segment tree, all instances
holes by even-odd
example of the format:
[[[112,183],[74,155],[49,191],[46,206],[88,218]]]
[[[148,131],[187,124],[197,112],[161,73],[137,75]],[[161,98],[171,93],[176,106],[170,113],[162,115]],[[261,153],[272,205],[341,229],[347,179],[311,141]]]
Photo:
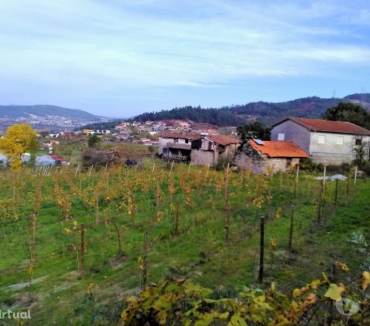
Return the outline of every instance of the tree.
[[[21,155],[27,151],[30,151],[32,155],[32,159],[34,159],[36,150],[38,149],[38,142],[36,133],[29,124],[16,124],[8,128],[3,138],[0,139],[0,149],[2,153],[8,157],[8,162],[10,166],[12,171],[16,171],[20,169],[22,165]]]
[[[102,140],[98,135],[94,134],[90,136],[88,140],[88,146],[91,148],[96,148],[100,145],[99,144]]]
[[[369,157],[369,143],[364,141],[363,140],[361,136],[358,136],[355,138],[355,142],[352,147],[352,150],[355,156],[355,160],[354,158],[353,164],[359,167],[359,168],[363,168],[367,161]]]
[[[365,108],[358,104],[352,102],[346,101],[342,101],[336,106],[328,108],[325,113],[323,118],[327,120],[334,121],[343,121],[350,122],[367,129],[370,129],[370,115]]]
[[[241,146],[245,143],[246,143],[247,140],[252,139],[270,140],[270,128],[266,127],[259,122],[255,122],[251,123],[240,126],[237,127],[237,133],[240,138],[242,143]]]

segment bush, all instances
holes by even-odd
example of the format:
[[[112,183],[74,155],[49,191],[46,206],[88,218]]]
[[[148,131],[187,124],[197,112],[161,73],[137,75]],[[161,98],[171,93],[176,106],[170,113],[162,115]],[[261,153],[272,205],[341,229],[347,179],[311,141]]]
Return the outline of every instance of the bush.
[[[366,161],[361,168],[361,170],[365,172],[367,176],[370,176],[370,162],[368,161]]]
[[[219,157],[219,158],[214,168],[218,171],[224,170],[227,167],[228,163],[230,167],[231,166],[233,161],[232,157],[228,156],[224,157]]]
[[[339,165],[328,165],[327,167],[327,171],[328,173],[337,174],[345,174],[349,173],[352,166],[350,163],[343,163]]]
[[[314,171],[315,169],[315,163],[313,163],[312,159],[308,158],[304,158],[300,160],[300,162],[299,166],[301,170]]]
[[[311,158],[304,158],[300,160],[300,164],[299,165],[301,170],[306,170],[312,172],[316,171],[321,172],[324,170],[324,165],[321,163],[317,164],[313,162]]]
[[[88,168],[86,167],[94,166],[94,168],[99,168],[107,166],[124,164],[124,159],[120,152],[112,150],[106,149],[102,149],[88,148],[82,155],[82,161],[83,167]]]

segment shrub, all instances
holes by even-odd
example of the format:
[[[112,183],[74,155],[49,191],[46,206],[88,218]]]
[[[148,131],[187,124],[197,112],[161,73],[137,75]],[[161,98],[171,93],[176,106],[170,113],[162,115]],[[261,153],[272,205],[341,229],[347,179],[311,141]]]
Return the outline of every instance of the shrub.
[[[299,163],[300,169],[305,170],[311,171],[315,170],[316,167],[314,162],[309,158],[304,158],[300,160],[300,165]]]
[[[350,163],[347,163],[345,162],[339,165],[328,165],[327,167],[327,171],[328,173],[339,174],[345,174],[349,173],[352,166]]]
[[[311,158],[304,158],[300,160],[300,165],[299,163],[300,169],[305,170],[312,172],[317,171],[322,172],[324,169],[324,165],[321,163],[317,164],[313,162]]]
[[[219,158],[214,168],[218,171],[224,170],[227,167],[228,163],[230,167],[231,166],[233,161],[232,157],[228,156],[224,157],[219,157]]]

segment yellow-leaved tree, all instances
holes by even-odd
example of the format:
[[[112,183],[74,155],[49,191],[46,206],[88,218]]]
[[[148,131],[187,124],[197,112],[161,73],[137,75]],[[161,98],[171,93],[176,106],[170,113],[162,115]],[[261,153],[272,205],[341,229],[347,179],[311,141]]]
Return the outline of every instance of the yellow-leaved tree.
[[[16,124],[8,128],[5,134],[0,140],[0,152],[7,156],[10,167],[12,171],[16,171],[20,169],[22,165],[21,155],[27,151],[29,151],[34,155],[38,147],[37,133],[32,128],[29,124]]]

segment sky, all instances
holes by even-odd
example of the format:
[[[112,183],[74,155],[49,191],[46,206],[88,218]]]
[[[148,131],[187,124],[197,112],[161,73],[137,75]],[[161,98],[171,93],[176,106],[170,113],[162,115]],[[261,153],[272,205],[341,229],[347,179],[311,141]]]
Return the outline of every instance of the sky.
[[[257,101],[277,102],[312,96],[327,98],[344,96],[355,93],[370,92],[370,5],[368,0],[311,0],[270,1],[266,0],[103,0],[0,0],[0,105],[16,104],[21,105],[48,104],[87,111],[97,115],[112,117],[131,117],[144,112],[167,110],[184,106],[219,107],[244,104]]]

